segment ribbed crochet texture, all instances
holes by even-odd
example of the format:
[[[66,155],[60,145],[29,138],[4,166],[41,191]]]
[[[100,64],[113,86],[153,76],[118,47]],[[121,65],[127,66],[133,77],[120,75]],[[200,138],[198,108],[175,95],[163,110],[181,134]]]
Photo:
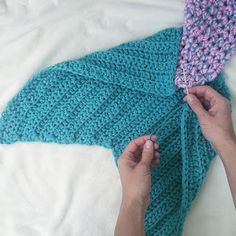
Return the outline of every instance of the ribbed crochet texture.
[[[144,39],[123,44],[109,50],[93,53],[80,59],[67,61],[48,67],[35,74],[9,103],[2,115],[0,122],[0,143],[13,143],[17,141],[31,141],[52,142],[64,144],[70,144],[74,143],[91,145],[96,144],[113,150],[116,163],[123,150],[132,139],[141,135],[153,133],[158,135],[158,139],[161,164],[152,168],[151,202],[145,217],[145,230],[147,236],[170,236],[181,235],[184,219],[203,181],[211,159],[215,156],[215,152],[202,135],[199,126],[196,116],[182,99],[184,95],[182,91],[175,91],[173,83],[175,70],[178,58],[179,47],[182,28],[169,28]],[[231,97],[221,74],[214,81],[208,84],[227,97]]]
[[[179,55],[175,78],[175,84],[177,88],[185,88],[186,86],[191,87],[195,85],[203,85],[207,82],[214,80],[231,56],[236,55],[236,0],[185,0],[184,17],[183,33],[180,45],[181,51]],[[186,81],[183,75],[185,73]]]

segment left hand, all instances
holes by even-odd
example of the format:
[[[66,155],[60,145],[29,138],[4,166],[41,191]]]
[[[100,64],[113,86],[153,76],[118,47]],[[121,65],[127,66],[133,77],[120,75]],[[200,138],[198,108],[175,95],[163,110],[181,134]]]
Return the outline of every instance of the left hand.
[[[143,207],[145,211],[149,205],[150,201],[151,175],[150,167],[151,167],[160,163],[159,154],[156,150],[158,149],[158,143],[153,144],[157,139],[157,135],[152,135],[150,140],[148,140],[149,135],[145,135],[135,139],[130,142],[124,150],[118,161],[118,166],[120,174],[123,196],[122,201],[125,202],[137,204]]]

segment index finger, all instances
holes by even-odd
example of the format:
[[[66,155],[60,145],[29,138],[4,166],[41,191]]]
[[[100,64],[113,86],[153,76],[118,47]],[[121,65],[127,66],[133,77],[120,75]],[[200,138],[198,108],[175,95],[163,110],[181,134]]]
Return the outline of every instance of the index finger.
[[[198,97],[202,97],[207,100],[210,101],[215,98],[217,98],[221,97],[221,94],[220,94],[215,90],[214,89],[207,85],[203,86],[196,86],[189,88],[188,87],[189,93],[195,94]]]
[[[127,151],[134,154],[136,150],[144,145],[147,139],[149,139],[150,135],[144,135],[142,136],[141,136],[130,141],[130,142],[126,147],[124,151]],[[157,135],[151,135],[151,139],[152,141],[156,141],[157,137]]]

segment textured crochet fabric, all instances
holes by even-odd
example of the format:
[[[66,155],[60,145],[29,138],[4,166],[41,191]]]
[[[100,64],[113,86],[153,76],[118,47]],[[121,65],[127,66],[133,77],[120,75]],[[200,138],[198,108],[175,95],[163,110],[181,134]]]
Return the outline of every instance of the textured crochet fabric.
[[[183,31],[183,35],[181,41],[181,52],[179,55],[175,81],[174,81],[177,88],[191,87],[195,85],[202,85],[210,81],[214,80],[221,70],[226,62],[232,55],[236,54],[236,0],[185,0],[185,11]]]
[[[200,188],[211,160],[215,156],[215,152],[202,135],[199,126],[198,120],[187,104],[182,101],[184,95],[182,90],[176,91],[173,85],[174,76],[177,62],[182,28],[169,28],[144,39],[122,44],[106,51],[96,52],[77,60],[66,61],[47,68],[35,74],[9,103],[4,111],[0,120],[0,143],[13,143],[17,141],[31,141],[52,142],[66,144],[76,143],[80,144],[97,145],[112,149],[116,163],[125,146],[134,138],[144,134],[157,133],[161,160],[161,165],[152,168],[151,202],[145,217],[145,230],[147,236],[176,236],[181,235],[184,220],[192,202]],[[221,72],[216,79],[208,84],[229,99],[230,95]]]

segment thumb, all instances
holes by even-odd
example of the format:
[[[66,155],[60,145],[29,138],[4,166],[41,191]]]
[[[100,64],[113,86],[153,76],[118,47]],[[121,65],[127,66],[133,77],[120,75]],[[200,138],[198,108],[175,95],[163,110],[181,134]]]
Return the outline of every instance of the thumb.
[[[154,151],[153,142],[151,140],[147,140],[144,145],[143,151],[142,152],[142,156],[140,162],[141,163],[147,165],[149,167],[151,164],[152,158],[153,160]]]
[[[202,105],[200,101],[196,96],[192,94],[188,94],[188,95],[184,97],[184,101],[188,101],[187,102],[191,108],[196,114],[199,120],[201,120],[205,117],[209,115],[208,114],[207,112]]]

